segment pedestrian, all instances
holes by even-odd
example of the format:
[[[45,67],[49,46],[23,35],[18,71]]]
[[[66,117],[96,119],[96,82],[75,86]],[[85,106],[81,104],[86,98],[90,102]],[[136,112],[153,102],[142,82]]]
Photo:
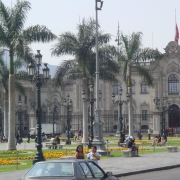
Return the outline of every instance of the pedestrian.
[[[124,131],[121,131],[121,136],[120,143],[124,143],[125,139],[125,135]]]
[[[152,131],[149,127],[148,132],[148,140],[152,139],[151,138],[151,135]]]
[[[78,145],[76,149],[75,158],[76,159],[84,159],[83,146],[82,145]]]
[[[142,140],[142,136],[140,132],[138,130],[138,132],[137,136],[139,140]]]
[[[27,139],[28,139],[27,142],[30,143],[30,132],[28,130]]]
[[[87,158],[93,160],[100,160],[100,156],[98,152],[97,151],[97,147],[93,145],[91,147],[91,151],[92,152],[88,153]]]
[[[2,132],[0,138],[2,144],[3,142],[4,133]]]
[[[18,142],[20,144],[21,144],[20,141],[20,136],[18,132],[16,132],[15,136],[16,142],[16,146]]]

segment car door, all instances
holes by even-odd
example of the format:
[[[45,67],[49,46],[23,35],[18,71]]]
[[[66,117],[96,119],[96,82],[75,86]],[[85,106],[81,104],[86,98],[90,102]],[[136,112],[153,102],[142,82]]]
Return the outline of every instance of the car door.
[[[85,163],[87,162],[79,162],[78,165],[79,163],[79,167],[82,179],[94,180],[95,179],[91,170],[87,164]]]
[[[93,176],[96,180],[100,179],[98,180],[102,180],[106,179],[107,180],[108,179],[104,172],[95,162],[91,161],[87,161],[89,167],[90,167],[92,174],[93,172]]]

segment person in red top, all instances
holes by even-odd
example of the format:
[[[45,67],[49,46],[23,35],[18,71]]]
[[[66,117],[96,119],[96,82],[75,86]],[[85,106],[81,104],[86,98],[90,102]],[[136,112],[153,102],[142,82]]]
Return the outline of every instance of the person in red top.
[[[84,159],[83,146],[82,145],[78,145],[76,149],[75,158],[76,159]]]

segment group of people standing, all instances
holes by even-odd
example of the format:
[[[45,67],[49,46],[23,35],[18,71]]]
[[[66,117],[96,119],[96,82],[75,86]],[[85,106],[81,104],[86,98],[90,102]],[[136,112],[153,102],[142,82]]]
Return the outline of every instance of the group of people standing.
[[[91,147],[91,151],[89,154],[88,152],[87,159],[100,160],[100,156],[98,152],[97,151],[97,147],[93,145]],[[82,145],[78,145],[76,149],[75,158],[76,159],[85,159],[84,153],[83,150],[83,146]]]

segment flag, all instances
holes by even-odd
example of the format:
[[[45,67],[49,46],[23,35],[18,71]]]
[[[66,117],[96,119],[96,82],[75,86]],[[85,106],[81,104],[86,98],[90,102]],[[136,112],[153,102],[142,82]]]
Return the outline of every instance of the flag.
[[[176,41],[178,45],[179,36],[179,32],[177,24],[176,25],[176,29],[175,32],[176,30],[175,39],[175,43]]]

